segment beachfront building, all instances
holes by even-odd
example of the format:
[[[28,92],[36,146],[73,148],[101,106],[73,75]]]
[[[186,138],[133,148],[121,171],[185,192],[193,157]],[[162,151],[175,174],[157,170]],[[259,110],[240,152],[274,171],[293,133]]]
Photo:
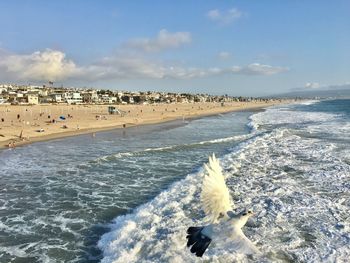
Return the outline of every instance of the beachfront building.
[[[151,103],[159,103],[160,101],[160,94],[158,93],[153,92],[149,92],[147,96],[148,101]]]
[[[49,95],[50,91],[46,88],[40,88],[38,92],[40,96],[44,97]]]
[[[8,102],[11,103],[17,103],[17,96],[16,92],[12,91],[9,91],[7,94]]]
[[[130,104],[134,103],[133,98],[133,97],[128,94],[129,95],[123,95],[121,98],[122,105],[123,104]]]
[[[38,94],[34,94],[34,93],[32,94],[27,94],[27,100],[28,104],[36,105],[39,104],[39,98]]]
[[[5,87],[0,86],[0,94],[5,93],[7,92],[7,88]]]
[[[83,98],[82,98],[80,93],[78,92],[74,92],[72,93],[65,93],[64,96],[65,102],[69,104],[79,104],[83,103]]]
[[[100,99],[101,103],[108,104],[113,104],[118,102],[118,98],[114,96],[110,96],[109,94],[104,94],[100,96]]]
[[[194,95],[194,102],[205,102],[206,100],[206,98],[205,97],[200,95],[196,95],[195,97]]]
[[[97,103],[99,101],[99,97],[96,90],[91,90],[83,92],[82,91],[81,95],[83,99],[83,102],[86,103]]]
[[[7,102],[9,100],[7,98],[0,96],[0,104],[3,104]]]
[[[42,90],[44,88],[36,85],[31,85],[27,86],[24,90],[27,92],[39,94]]]
[[[82,103],[83,101],[83,100],[80,93],[78,92],[74,92],[72,95],[72,99],[73,103]]]
[[[15,94],[17,95],[16,98],[16,102],[20,103],[21,104],[26,104],[28,102],[27,97],[28,96],[25,96],[22,92],[20,93]]]
[[[53,102],[59,103],[63,102],[62,95],[61,93],[52,93],[54,94],[50,94],[50,98],[51,97]]]
[[[178,104],[179,103],[189,103],[189,101],[187,97],[181,96],[177,96],[176,100]]]
[[[133,100],[135,104],[144,104],[146,101],[146,97],[147,96],[143,95],[139,94],[141,95],[135,95],[133,96]]]
[[[114,96],[110,97],[109,98],[109,104],[113,104],[118,102],[118,98]]]

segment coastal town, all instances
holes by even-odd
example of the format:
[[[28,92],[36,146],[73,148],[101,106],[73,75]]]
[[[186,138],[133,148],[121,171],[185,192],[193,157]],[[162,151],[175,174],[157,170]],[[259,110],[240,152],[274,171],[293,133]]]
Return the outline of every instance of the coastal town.
[[[185,121],[204,116],[219,114],[233,111],[265,107],[281,103],[286,103],[287,100],[244,97],[234,97],[226,95],[219,96],[204,94],[176,93],[166,92],[135,92],[107,90],[103,89],[54,87],[52,82],[48,85],[37,86],[33,85],[18,85],[4,84],[0,85],[0,148],[5,147],[13,148],[17,146],[34,142],[82,134],[92,134],[94,137],[96,132],[110,129],[125,128],[141,125],[158,123],[177,120]]]
[[[167,103],[185,103],[208,102],[228,102],[241,101],[264,100],[260,99],[243,97],[234,97],[226,95],[217,96],[206,94],[173,93],[169,92],[154,92],[156,91],[139,92],[121,91],[101,89],[66,87],[54,87],[52,81],[47,85],[26,85],[4,84],[0,84],[0,104],[23,105],[54,104],[111,104],[144,104]]]

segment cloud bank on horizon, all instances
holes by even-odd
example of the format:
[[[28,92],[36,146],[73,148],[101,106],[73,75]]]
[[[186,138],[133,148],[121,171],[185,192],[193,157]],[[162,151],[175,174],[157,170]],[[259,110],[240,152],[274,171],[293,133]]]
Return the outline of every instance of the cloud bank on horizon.
[[[208,68],[184,67],[173,65],[167,65],[161,62],[153,61],[145,56],[132,54],[124,54],[120,52],[115,56],[105,57],[94,63],[89,65],[78,65],[72,60],[68,58],[64,52],[56,50],[47,49],[42,51],[36,51],[30,54],[13,54],[6,52],[0,55],[0,77],[4,79],[40,82],[41,81],[65,81],[71,79],[82,79],[92,81],[102,80],[129,79],[164,79],[168,78],[175,79],[183,79],[202,78],[217,75],[228,74],[251,75],[272,75],[288,71],[288,68],[257,63],[252,63],[245,66],[235,66],[223,68],[216,67]],[[156,39],[146,39],[128,42],[128,47],[137,48],[147,52],[159,51],[169,48],[176,48],[188,42],[190,35],[183,32],[177,32],[172,34],[162,29]]]

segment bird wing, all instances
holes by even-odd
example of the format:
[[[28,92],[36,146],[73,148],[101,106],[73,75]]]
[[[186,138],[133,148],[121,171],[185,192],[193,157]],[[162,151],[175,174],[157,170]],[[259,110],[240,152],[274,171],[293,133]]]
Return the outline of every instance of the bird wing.
[[[230,248],[232,248],[235,252],[245,254],[260,254],[260,252],[252,242],[248,239],[240,228],[234,227],[233,230],[230,241]]]
[[[227,218],[227,211],[232,210],[232,204],[231,204],[229,191],[226,185],[224,175],[223,177],[221,166],[213,153],[213,157],[209,157],[209,163],[204,165],[207,172],[204,176],[202,187],[201,198],[202,206],[207,218],[213,223],[217,222],[220,218],[225,217]]]

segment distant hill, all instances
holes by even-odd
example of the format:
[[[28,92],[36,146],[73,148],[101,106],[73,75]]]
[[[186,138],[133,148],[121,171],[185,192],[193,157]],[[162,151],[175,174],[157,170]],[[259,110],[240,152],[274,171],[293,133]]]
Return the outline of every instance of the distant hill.
[[[340,90],[337,86],[331,87],[333,86],[331,86],[326,89],[321,89],[297,90],[286,93],[278,94],[273,95],[272,97],[294,98],[296,97],[307,98],[313,98],[317,97],[322,98],[342,98],[346,97],[350,98],[350,84],[346,85],[342,85]]]

